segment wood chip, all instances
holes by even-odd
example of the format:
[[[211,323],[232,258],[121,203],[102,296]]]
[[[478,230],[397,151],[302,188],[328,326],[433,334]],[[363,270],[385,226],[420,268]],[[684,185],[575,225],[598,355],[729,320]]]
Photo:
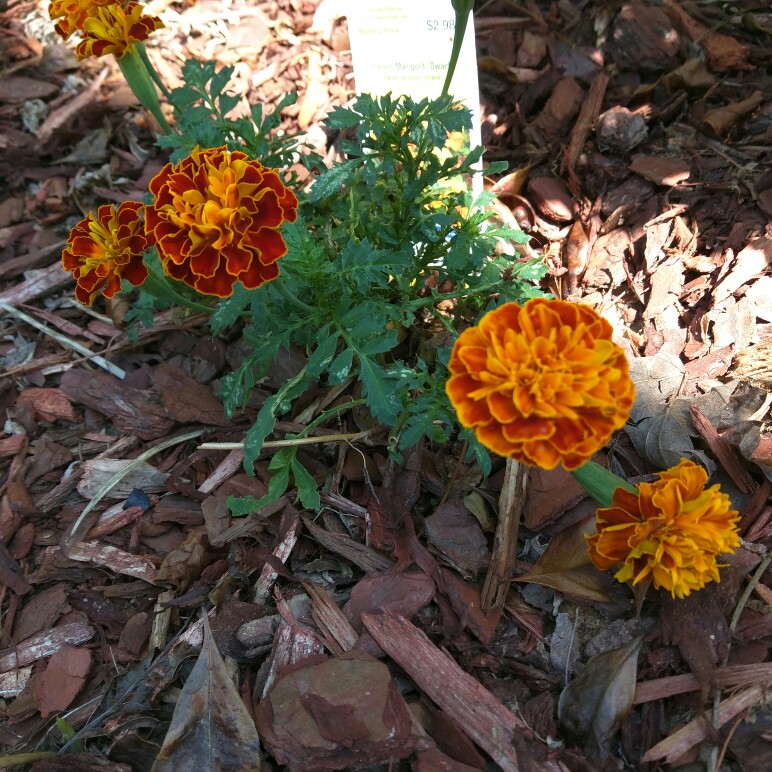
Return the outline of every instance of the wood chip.
[[[456,662],[432,643],[425,634],[403,617],[387,611],[379,615],[363,614],[363,622],[368,630],[385,652],[397,662],[423,692],[446,713],[473,740],[506,772],[515,772],[529,767],[529,760],[519,761],[519,752],[525,739],[533,743],[537,742],[523,721],[510,711],[474,678],[462,670]],[[555,762],[543,762],[540,769],[558,771],[560,766]]]
[[[30,664],[40,659],[51,656],[65,644],[77,645],[84,643],[92,638],[95,632],[92,626],[84,622],[71,622],[46,632],[35,635],[20,643],[13,649],[0,654],[0,673],[5,673]]]

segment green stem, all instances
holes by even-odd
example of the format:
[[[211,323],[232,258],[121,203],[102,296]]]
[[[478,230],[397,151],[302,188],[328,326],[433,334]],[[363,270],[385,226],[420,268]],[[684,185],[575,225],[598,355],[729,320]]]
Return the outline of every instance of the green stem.
[[[170,279],[163,275],[158,274],[152,267],[148,266],[148,277],[141,286],[141,289],[154,297],[162,300],[171,301],[180,306],[186,307],[191,310],[201,311],[211,314],[214,309],[210,307],[196,302],[189,299],[180,293],[173,285]]]
[[[587,492],[593,498],[603,507],[608,507],[612,506],[614,490],[620,488],[637,495],[637,489],[625,480],[593,461],[589,461],[577,469],[573,470],[572,475]]]
[[[278,291],[287,302],[299,309],[312,314],[316,314],[316,309],[302,301],[298,298],[291,294],[283,284],[281,277],[280,277],[272,281],[271,285]]]
[[[355,399],[342,404],[338,405],[323,412],[315,419],[300,433],[300,437],[307,437],[311,431],[329,418],[339,413],[360,405],[366,404],[366,400],[362,399]]]
[[[136,44],[127,50],[125,54],[116,60],[127,83],[141,105],[147,109],[155,118],[158,123],[162,133],[169,135],[172,131],[161,110],[155,86],[142,56],[142,48],[137,48],[142,44]]]
[[[171,92],[161,78],[151,62],[144,44],[140,43],[137,46],[140,56],[151,78],[156,85],[168,101],[171,96]]]
[[[451,55],[449,62],[445,81],[442,90],[441,96],[447,96],[449,92],[449,87],[455,72],[463,42],[466,29],[471,11],[474,4],[474,0],[452,0],[455,13],[455,24]]]

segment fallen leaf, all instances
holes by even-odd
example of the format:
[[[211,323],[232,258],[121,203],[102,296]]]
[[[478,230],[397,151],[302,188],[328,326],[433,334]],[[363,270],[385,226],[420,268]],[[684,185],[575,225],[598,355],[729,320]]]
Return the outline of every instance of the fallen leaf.
[[[658,468],[663,470],[678,464],[684,456],[696,458],[712,472],[716,464],[702,452],[694,448],[692,437],[697,435],[692,423],[690,412],[690,400],[676,397],[685,379],[685,371],[680,359],[666,352],[659,352],[653,356],[634,358],[630,364],[630,375],[636,386],[636,400],[630,414],[630,422],[624,427],[639,454]]]
[[[428,542],[449,564],[467,576],[476,574],[489,564],[490,558],[486,540],[479,523],[462,502],[457,500],[443,503],[424,522]]]
[[[721,138],[727,135],[740,119],[754,111],[764,100],[762,91],[756,91],[747,98],[741,101],[732,103],[709,111],[704,115],[699,127],[700,131],[706,133],[715,138]]]
[[[549,587],[575,599],[600,602],[606,602],[610,599],[604,590],[609,583],[609,577],[594,567],[590,559],[584,534],[594,532],[594,516],[581,521],[554,536],[545,551],[531,570],[514,581],[538,584]]]
[[[585,752],[590,759],[603,760],[611,757],[610,743],[632,707],[636,683],[637,660],[643,637],[639,637],[626,646],[598,655],[589,660],[579,675],[571,681],[561,694],[558,703],[558,722],[567,736],[582,745]]]
[[[262,769],[259,738],[252,719],[232,681],[213,639],[206,614],[204,618],[204,639],[201,652],[179,695],[169,728],[158,756],[152,768],[152,772],[175,772],[179,770],[241,770],[245,772],[258,772]]]

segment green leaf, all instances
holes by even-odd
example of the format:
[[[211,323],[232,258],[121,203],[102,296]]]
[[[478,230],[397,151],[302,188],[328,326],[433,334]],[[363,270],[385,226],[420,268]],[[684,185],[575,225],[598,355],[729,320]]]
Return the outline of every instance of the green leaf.
[[[261,408],[253,425],[246,434],[244,442],[244,467],[248,474],[254,475],[253,465],[260,455],[264,441],[273,430],[276,419],[275,413],[281,398],[279,392],[267,399]]]
[[[488,175],[499,174],[505,172],[508,167],[508,162],[504,161],[494,161],[487,165],[485,170],[485,174]]]
[[[353,348],[347,347],[337,356],[328,368],[328,383],[331,385],[339,385],[345,382],[351,369],[353,361]]]
[[[358,162],[354,160],[350,160],[336,165],[318,177],[315,182],[311,190],[310,197],[310,202],[315,203],[324,198],[338,192],[341,186],[346,183],[354,171],[354,166]]]
[[[226,500],[226,504],[235,518],[247,515],[277,501],[288,490],[290,465],[285,465],[270,477],[266,494],[259,499],[249,497],[238,498],[230,495]]]
[[[217,97],[222,93],[229,81],[234,71],[234,67],[230,66],[226,66],[219,70],[211,79],[210,88],[210,92],[213,97]]]
[[[216,309],[210,318],[210,324],[213,334],[217,335],[234,324],[251,299],[253,292],[244,288],[238,281],[234,285],[234,293],[228,298],[220,301]]]
[[[317,483],[301,463],[293,456],[290,465],[296,487],[298,491],[298,498],[303,507],[310,510],[317,511],[321,508],[321,503]]]
[[[392,428],[402,410],[402,403],[395,391],[387,373],[370,358],[361,354],[357,351],[359,362],[360,376],[368,406],[373,416],[381,423]]]
[[[306,371],[311,378],[316,378],[329,366],[335,356],[339,334],[336,332],[331,334],[330,329],[331,325],[327,325],[318,332],[318,338],[323,340],[312,352],[308,359],[306,366]]]
[[[241,99],[241,97],[233,94],[221,94],[218,99],[218,107],[222,115],[227,115],[231,110],[237,106]]]

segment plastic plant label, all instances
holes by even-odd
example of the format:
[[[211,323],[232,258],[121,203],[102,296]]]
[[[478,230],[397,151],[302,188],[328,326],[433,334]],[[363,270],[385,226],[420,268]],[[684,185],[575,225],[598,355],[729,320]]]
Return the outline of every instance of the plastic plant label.
[[[435,98],[441,94],[450,57],[455,26],[455,14],[450,0],[351,0],[348,5],[347,14],[354,72],[357,93],[407,95],[414,99]],[[458,62],[449,91],[451,95],[466,105],[473,112],[473,125],[470,143],[473,148],[480,144],[480,111],[473,21],[470,17]]]

